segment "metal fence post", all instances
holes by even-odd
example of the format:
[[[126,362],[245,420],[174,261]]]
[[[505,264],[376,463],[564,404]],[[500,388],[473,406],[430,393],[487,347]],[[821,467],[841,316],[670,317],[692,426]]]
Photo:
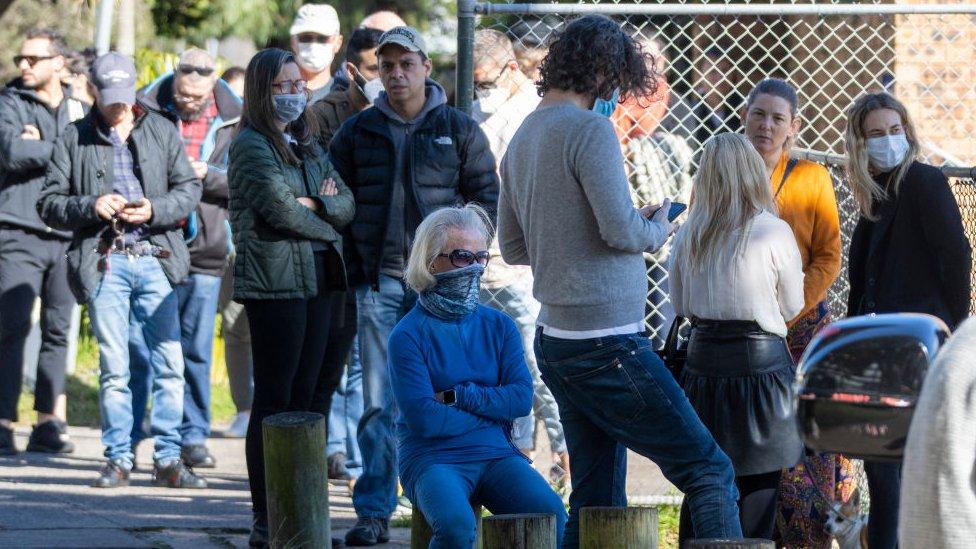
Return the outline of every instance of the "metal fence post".
[[[475,23],[475,0],[458,0],[458,41],[456,71],[456,92],[455,99],[456,107],[469,115],[472,109],[473,95],[473,58]]]

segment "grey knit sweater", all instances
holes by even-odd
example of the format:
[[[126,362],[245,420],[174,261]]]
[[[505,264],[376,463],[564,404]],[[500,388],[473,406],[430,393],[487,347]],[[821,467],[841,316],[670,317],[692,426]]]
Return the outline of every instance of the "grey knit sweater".
[[[498,219],[498,238],[503,258],[510,264],[531,265],[534,277],[533,295],[543,304],[538,322],[561,330],[584,331],[613,328],[643,321],[648,287],[642,252],[656,250],[666,241],[668,225],[643,218],[632,202],[620,147],[611,123],[607,118],[567,103],[537,109],[529,115],[511,141],[500,168],[501,182]]]
[[[962,323],[939,354],[928,372],[912,420],[904,456],[901,492],[899,546],[908,549],[970,549],[976,545],[976,318],[971,318]]]

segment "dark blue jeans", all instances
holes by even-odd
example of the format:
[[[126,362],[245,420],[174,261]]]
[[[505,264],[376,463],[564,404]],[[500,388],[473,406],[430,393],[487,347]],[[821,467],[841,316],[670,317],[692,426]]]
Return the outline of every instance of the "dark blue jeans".
[[[898,519],[900,503],[901,469],[901,463],[896,463],[865,461],[864,467],[867,478],[870,498],[870,506],[868,526],[868,546],[872,549],[895,549],[898,545]]]
[[[579,545],[579,509],[593,506],[626,506],[626,455],[629,448],[655,462],[667,478],[684,493],[690,507],[695,534],[699,538],[741,538],[737,504],[738,494],[731,462],[702,423],[682,390],[653,350],[648,339],[637,334],[584,340],[566,340],[543,335],[541,329],[536,334],[535,350],[542,375],[557,401],[569,451],[573,485],[570,497],[570,516],[563,542],[563,548],[574,549]]]

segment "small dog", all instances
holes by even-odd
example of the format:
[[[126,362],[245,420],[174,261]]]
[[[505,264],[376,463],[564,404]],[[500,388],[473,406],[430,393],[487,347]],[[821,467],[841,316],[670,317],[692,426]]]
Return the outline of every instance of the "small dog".
[[[834,537],[841,549],[867,549],[867,530],[868,516],[860,513],[860,493],[856,489],[849,499],[847,503],[833,502],[828,511],[827,529]]]

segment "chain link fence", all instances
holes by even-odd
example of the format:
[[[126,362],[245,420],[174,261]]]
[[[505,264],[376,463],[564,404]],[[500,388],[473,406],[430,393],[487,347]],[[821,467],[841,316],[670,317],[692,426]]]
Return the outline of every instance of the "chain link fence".
[[[748,91],[764,77],[780,77],[795,85],[800,95],[803,127],[797,139],[798,154],[827,165],[833,178],[841,221],[844,263],[841,274],[828,294],[834,317],[845,316],[847,299],[846,258],[851,233],[857,221],[857,211],[842,168],[844,113],[856,97],[867,91],[887,90],[897,95],[909,108],[919,131],[925,162],[947,166],[972,166],[976,159],[976,89],[972,84],[976,79],[976,5],[851,3],[726,3],[713,1],[697,4],[650,1],[634,4],[607,2],[513,4],[504,2],[480,4],[462,0],[459,4],[458,106],[467,108],[476,84],[487,88],[505,69],[508,58],[478,58],[468,29],[493,29],[511,39],[520,71],[534,79],[548,39],[567,22],[584,13],[603,13],[613,17],[654,55],[661,78],[655,103],[621,106],[614,115],[636,204],[655,203],[667,195],[687,200],[703,141],[718,132],[741,131],[740,114]],[[646,323],[660,346],[671,321],[665,262],[667,249],[647,258],[649,286]],[[951,178],[970,240],[976,239],[976,187],[970,173],[967,178]],[[510,120],[485,129],[502,149],[532,106],[524,105],[522,111],[509,112]],[[528,81],[526,99],[533,89]],[[474,78],[465,76],[471,66]],[[955,175],[968,175],[959,168]]]

